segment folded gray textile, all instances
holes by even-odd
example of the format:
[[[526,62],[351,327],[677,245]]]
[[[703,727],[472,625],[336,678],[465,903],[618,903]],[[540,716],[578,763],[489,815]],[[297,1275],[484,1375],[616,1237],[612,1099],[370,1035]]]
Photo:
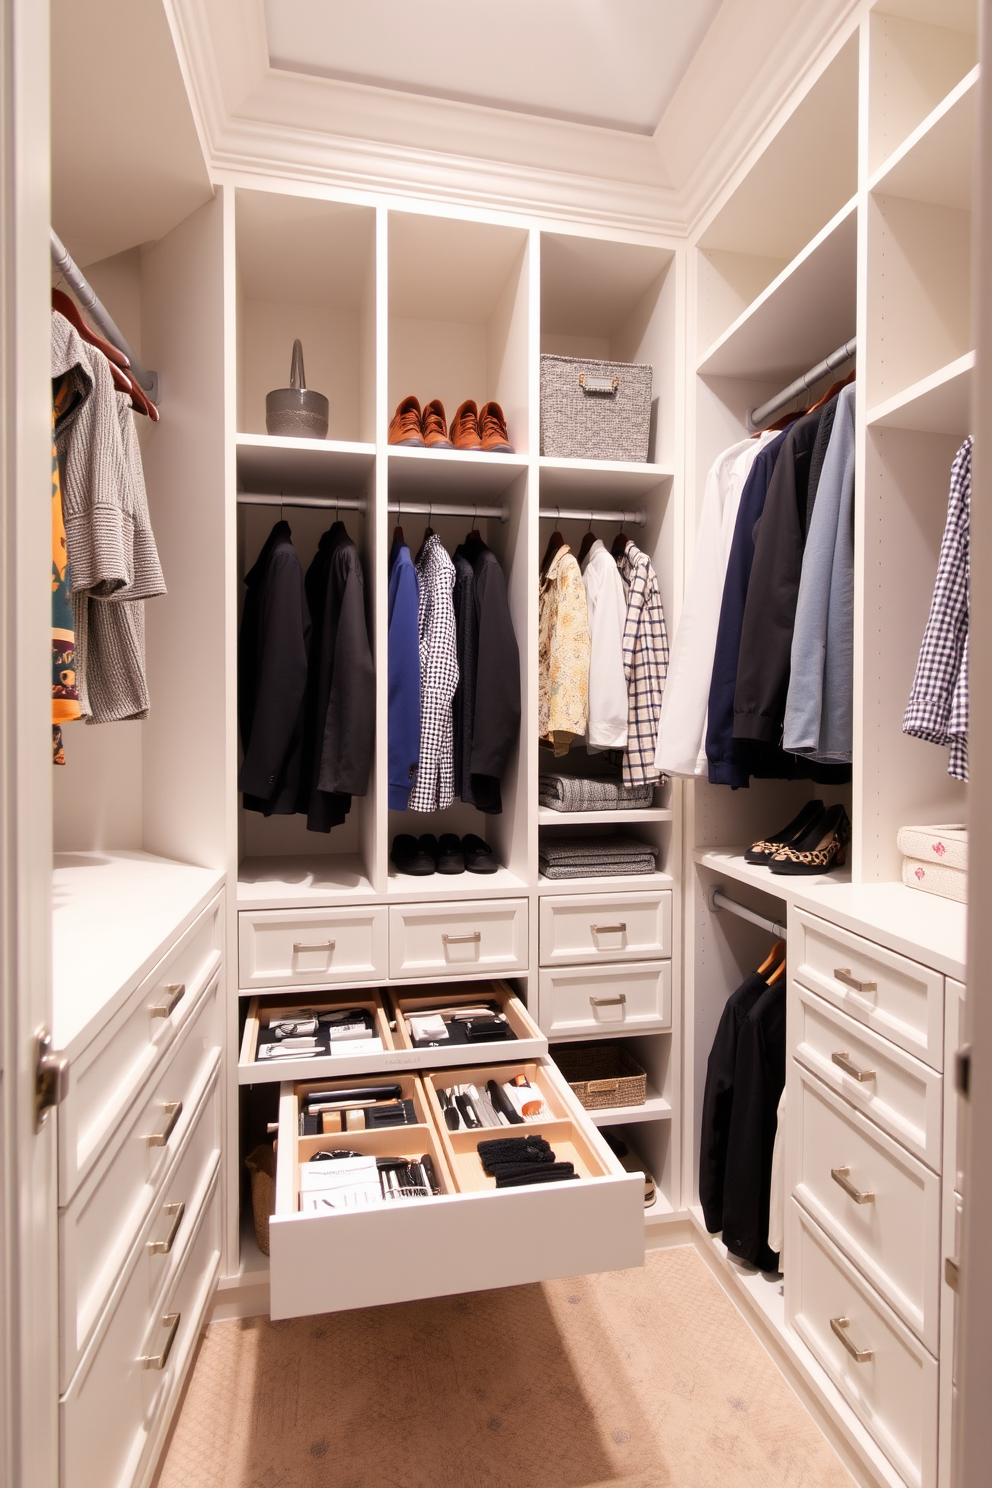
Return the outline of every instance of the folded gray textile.
[[[539,799],[541,805],[562,812],[632,809],[651,806],[653,798],[653,783],[626,788],[619,779],[599,777],[579,777],[550,773],[539,776]]]
[[[632,858],[614,862],[574,865],[557,865],[549,864],[544,860],[539,860],[539,867],[544,877],[549,880],[581,879],[589,877],[618,876],[653,873],[656,867],[654,857],[646,856],[642,858]]]
[[[619,834],[605,836],[579,836],[564,838],[542,838],[538,852],[542,860],[559,865],[575,865],[585,863],[602,863],[623,862],[630,858],[657,858],[658,848],[639,839]]]

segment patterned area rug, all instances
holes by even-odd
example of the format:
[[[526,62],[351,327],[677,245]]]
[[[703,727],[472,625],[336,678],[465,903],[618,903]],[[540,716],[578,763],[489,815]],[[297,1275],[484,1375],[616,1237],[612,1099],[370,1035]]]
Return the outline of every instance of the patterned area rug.
[[[214,1324],[206,1333],[159,1478],[157,1488],[852,1488],[853,1481],[693,1248],[652,1251],[642,1269],[276,1323],[263,1318]]]

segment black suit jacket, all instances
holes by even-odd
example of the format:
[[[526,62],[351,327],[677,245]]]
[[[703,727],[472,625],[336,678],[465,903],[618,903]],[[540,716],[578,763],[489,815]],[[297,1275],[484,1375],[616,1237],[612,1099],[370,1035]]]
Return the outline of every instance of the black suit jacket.
[[[764,978],[754,973],[731,995],[724,1007],[709,1056],[702,1108],[699,1167],[699,1197],[707,1229],[712,1233],[719,1233],[723,1227],[724,1187],[730,1128],[735,1092],[735,1074],[740,1027],[762,994],[768,990]]]
[[[505,576],[496,556],[480,539],[471,539],[459,549],[473,569],[476,628],[476,650],[466,658],[471,672],[466,687],[466,697],[473,697],[470,757],[463,762],[463,775],[468,774],[472,801],[485,814],[499,814],[502,810],[500,784],[518,740],[521,714],[519,653],[510,613]]]
[[[730,1253],[767,1271],[777,1270],[779,1256],[767,1246],[772,1162],[777,1124],[777,1108],[785,1080],[786,1042],[786,990],[783,982],[765,990],[741,1024],[735,1066],[734,1089],[724,1189],[723,1239]]]

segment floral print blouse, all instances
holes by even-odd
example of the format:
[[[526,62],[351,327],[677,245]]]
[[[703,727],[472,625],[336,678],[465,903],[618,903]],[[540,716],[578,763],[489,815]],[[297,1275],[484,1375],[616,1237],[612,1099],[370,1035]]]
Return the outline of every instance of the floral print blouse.
[[[562,544],[541,581],[539,608],[539,734],[541,739],[552,744],[556,756],[566,754],[574,738],[585,734],[588,720],[588,679],[590,659],[590,640],[586,594],[579,565],[567,544]]]

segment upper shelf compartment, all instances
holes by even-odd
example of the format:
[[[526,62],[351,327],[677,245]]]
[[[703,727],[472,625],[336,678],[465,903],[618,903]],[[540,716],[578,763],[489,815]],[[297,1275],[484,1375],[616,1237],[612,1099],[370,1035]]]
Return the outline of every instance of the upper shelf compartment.
[[[884,0],[873,9],[870,22],[869,65],[869,174],[872,178],[978,63],[977,0]]]
[[[328,441],[373,443],[375,432],[375,209],[286,194],[238,189],[235,198],[235,236],[237,267],[238,429],[254,435],[266,435],[266,393],[289,386],[293,341],[302,340],[307,385],[329,399]],[[282,467],[283,478],[307,480],[303,459],[284,449],[289,458]],[[279,441],[282,446],[303,441]]]
[[[724,336],[804,252],[857,191],[858,34],[852,36],[814,82],[701,234],[697,254],[700,348],[720,346]],[[816,352],[813,361],[840,343],[836,341]]]

